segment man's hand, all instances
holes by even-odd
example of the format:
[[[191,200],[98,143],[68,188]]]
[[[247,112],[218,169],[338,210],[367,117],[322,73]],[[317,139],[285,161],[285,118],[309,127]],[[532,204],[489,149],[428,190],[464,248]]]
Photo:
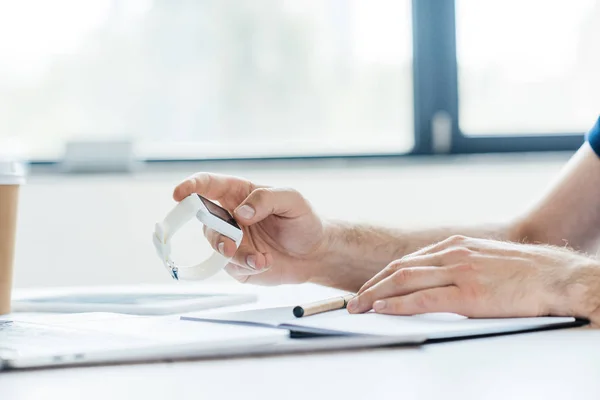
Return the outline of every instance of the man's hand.
[[[443,241],[406,256],[390,264],[361,288],[358,295],[348,306],[349,313],[360,313],[372,310],[385,314],[410,315],[431,312],[451,312],[470,317],[522,317],[552,315],[559,316],[575,316],[593,319],[596,324],[600,324],[600,266],[596,261],[563,248],[513,243],[454,236]]]
[[[311,206],[299,193],[291,189],[258,186],[246,180],[230,176],[204,173],[198,173],[184,181],[176,187],[173,197],[178,202],[195,192],[209,199],[217,201],[233,215],[244,231],[243,240],[237,252],[233,241],[206,227],[204,233],[213,248],[228,257],[233,257],[232,262],[226,266],[226,271],[239,281],[270,285],[288,283],[299,283],[307,281],[312,274],[312,270],[318,263],[321,256],[321,251],[326,242],[324,225]]]

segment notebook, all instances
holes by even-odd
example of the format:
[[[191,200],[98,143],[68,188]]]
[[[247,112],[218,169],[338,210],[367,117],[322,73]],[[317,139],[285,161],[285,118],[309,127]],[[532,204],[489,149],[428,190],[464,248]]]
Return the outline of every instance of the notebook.
[[[406,335],[424,337],[428,340],[457,338],[565,327],[581,325],[582,321],[569,317],[500,318],[496,319],[473,319],[450,313],[435,313],[410,316],[394,316],[377,314],[373,312],[362,314],[350,314],[344,309],[295,319],[292,312],[293,307],[277,307],[275,308],[257,309],[235,312],[185,315],[180,318],[188,320],[267,327],[289,330],[293,333],[318,335],[398,336]]]

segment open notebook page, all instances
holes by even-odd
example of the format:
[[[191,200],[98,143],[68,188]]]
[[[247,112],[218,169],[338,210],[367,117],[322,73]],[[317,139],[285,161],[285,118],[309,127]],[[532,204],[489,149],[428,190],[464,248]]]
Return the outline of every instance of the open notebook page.
[[[425,314],[413,316],[393,316],[376,314],[372,312],[364,314],[350,314],[345,310],[338,310],[301,318],[294,318],[292,311],[293,307],[278,307],[227,313],[215,313],[182,317],[184,319],[262,326],[276,327],[296,332],[339,335],[367,335],[382,336],[421,335],[431,339],[451,338],[523,331],[553,327],[561,327],[576,324],[576,319],[569,317],[506,318],[494,319],[470,319],[456,314],[444,313]]]

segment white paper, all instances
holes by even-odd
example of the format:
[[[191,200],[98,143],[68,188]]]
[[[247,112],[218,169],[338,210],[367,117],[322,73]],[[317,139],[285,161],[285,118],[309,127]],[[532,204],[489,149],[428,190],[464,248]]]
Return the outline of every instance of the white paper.
[[[187,320],[204,321],[230,323],[245,325],[251,325],[277,328],[279,324],[291,321],[295,318],[293,314],[293,307],[277,307],[273,308],[254,309],[234,312],[217,312],[187,315],[182,317],[182,320]]]

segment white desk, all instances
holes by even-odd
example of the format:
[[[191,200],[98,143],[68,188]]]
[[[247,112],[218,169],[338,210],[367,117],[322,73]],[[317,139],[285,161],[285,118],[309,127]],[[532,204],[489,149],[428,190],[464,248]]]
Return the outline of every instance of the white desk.
[[[332,399],[356,398],[447,399],[570,399],[600,399],[600,330],[577,328],[429,344],[423,346],[256,357],[113,366],[101,366],[0,373],[0,398],[17,400],[47,398],[66,400],[71,399],[173,399],[196,398],[236,399],[271,398],[304,399],[312,397]],[[308,286],[295,288],[244,289],[266,293],[260,305],[275,305],[271,300],[278,299],[284,304],[297,300],[321,298],[327,291]]]
[[[561,330],[427,345],[419,348],[380,349],[376,350],[224,360],[84,368],[0,373],[0,392],[2,399],[20,400],[45,398],[66,400],[73,399],[260,399],[282,398],[291,399],[321,398],[336,399],[369,398],[424,399],[576,399],[600,399],[600,331],[584,329]]]

